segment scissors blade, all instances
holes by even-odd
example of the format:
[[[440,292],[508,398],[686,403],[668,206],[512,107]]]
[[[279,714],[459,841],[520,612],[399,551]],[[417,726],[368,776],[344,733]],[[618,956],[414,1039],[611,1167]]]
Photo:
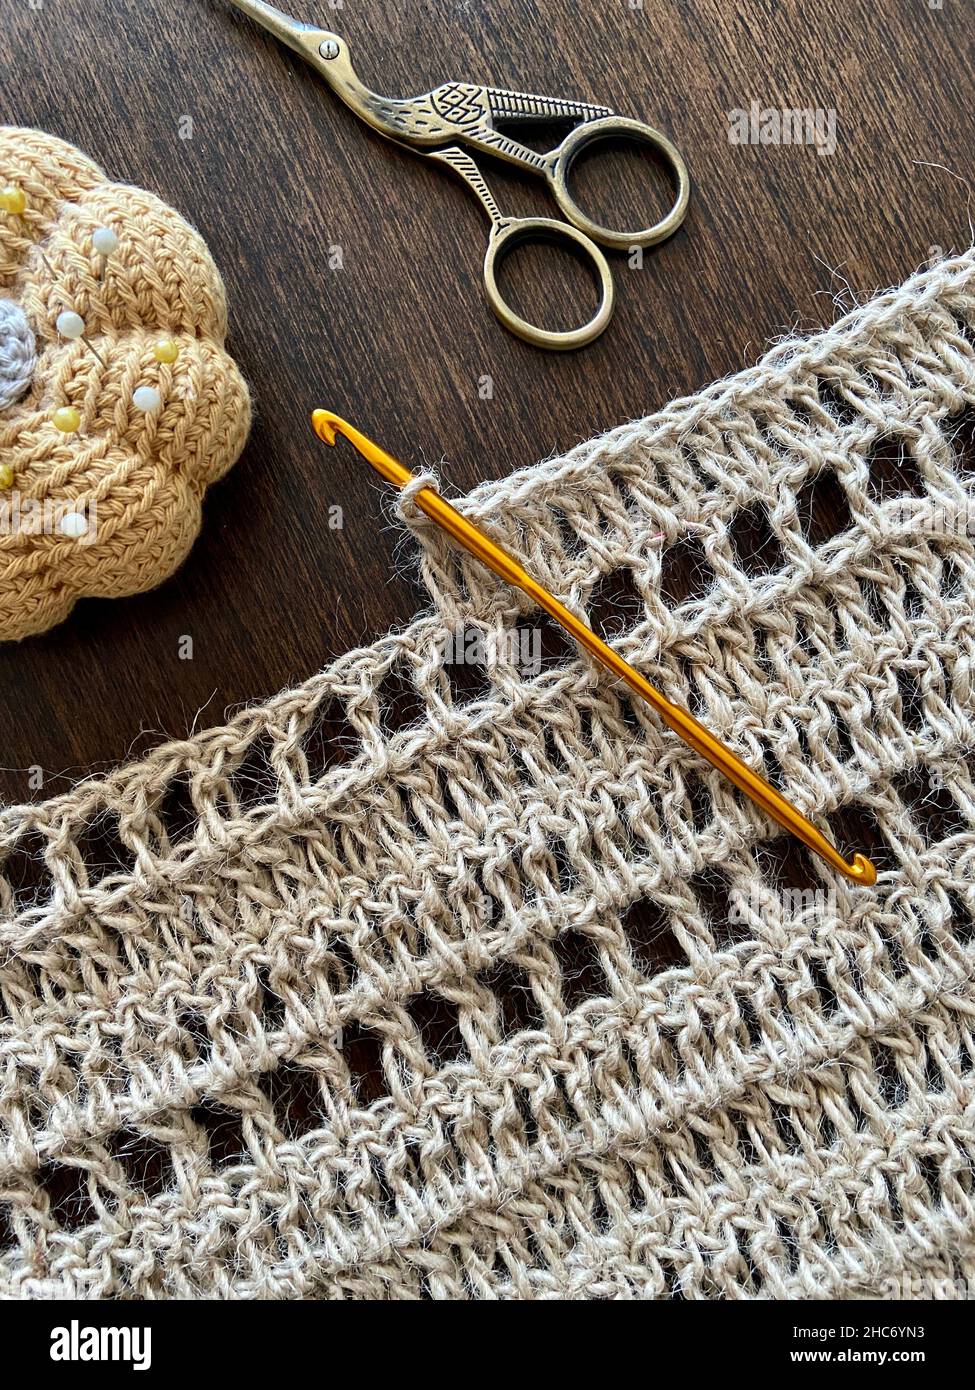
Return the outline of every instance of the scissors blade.
[[[230,0],[230,3],[261,25],[281,41],[303,56],[308,57],[307,37],[325,33],[314,26],[297,20],[263,0]]]

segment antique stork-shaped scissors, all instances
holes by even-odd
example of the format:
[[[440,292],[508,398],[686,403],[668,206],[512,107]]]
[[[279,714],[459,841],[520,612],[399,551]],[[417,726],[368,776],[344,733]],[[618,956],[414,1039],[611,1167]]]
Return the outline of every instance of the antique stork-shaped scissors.
[[[374,94],[354,73],[347,44],[338,34],[297,21],[263,0],[230,1],[307,60],[359,117],[388,139],[445,164],[466,181],[487,212],[491,226],[484,266],[485,291],[491,307],[505,327],[532,344],[549,349],[578,348],[594,340],[606,327],[613,313],[614,291],[610,268],[597,243],[616,249],[651,246],[670,236],[682,224],[689,200],[689,176],[681,154],[663,134],[643,123],[616,115],[609,108],[566,99],[559,99],[460,82],[449,82],[418,98],[398,99]],[[592,221],[574,201],[567,187],[573,161],[587,145],[612,138],[642,142],[659,151],[673,174],[677,198],[667,215],[650,227],[634,231],[617,231]],[[509,306],[499,293],[496,271],[502,257],[521,241],[542,239],[569,241],[591,261],[600,289],[600,305],[586,325],[567,331],[550,331],[529,323]],[[503,216],[469,150],[493,155],[546,180],[566,221],[547,218],[516,218]],[[558,147],[543,155],[496,130],[496,122],[575,121],[575,127]]]

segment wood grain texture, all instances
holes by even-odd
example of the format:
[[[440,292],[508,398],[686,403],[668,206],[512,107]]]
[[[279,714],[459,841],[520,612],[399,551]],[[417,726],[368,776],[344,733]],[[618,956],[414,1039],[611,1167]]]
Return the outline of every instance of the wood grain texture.
[[[386,0],[302,0],[303,14],[346,35],[362,78],[381,92],[413,95],[452,77],[603,102],[664,129],[688,158],[695,189],[685,228],[635,270],[615,256],[619,307],[608,333],[581,354],[546,355],[508,336],[479,297],[485,226],[464,187],[358,124],[301,62],[218,0],[103,0],[0,0],[4,45],[0,121],[40,127],[80,145],[114,177],[151,188],[200,228],[226,278],[231,308],[231,348],[253,388],[258,416],[240,465],[208,497],[203,535],[181,572],[156,592],[121,602],[84,602],[56,632],[0,650],[0,690],[4,707],[0,799],[27,799],[29,767],[45,769],[44,795],[165,735],[175,736],[308,675],[334,655],[409,619],[421,597],[394,567],[402,542],[383,522],[378,487],[348,450],[329,452],[313,441],[306,420],[314,405],[331,405],[414,465],[434,463],[459,491],[591,436],[754,360],[770,336],[831,320],[836,296],[864,298],[925,262],[934,246],[958,251],[971,240],[963,178],[975,167],[971,0],[905,0],[883,9],[867,0],[646,0],[642,11],[621,0],[492,0]],[[730,144],[728,111],[761,105],[836,109],[837,151]],[[579,321],[588,286],[578,267],[538,251],[511,269],[517,302]],[[625,221],[638,212],[637,192],[664,203],[631,152],[613,152],[581,169],[579,187],[592,211],[611,211],[615,179],[626,177]],[[543,189],[491,166],[488,177],[504,210],[553,214]],[[194,660],[179,660],[181,636],[193,636]],[[344,529],[328,529],[332,506],[344,508]],[[193,117],[193,139],[179,139],[181,116]],[[494,399],[480,399],[479,381],[490,375]],[[342,269],[330,268],[329,247],[342,247]]]

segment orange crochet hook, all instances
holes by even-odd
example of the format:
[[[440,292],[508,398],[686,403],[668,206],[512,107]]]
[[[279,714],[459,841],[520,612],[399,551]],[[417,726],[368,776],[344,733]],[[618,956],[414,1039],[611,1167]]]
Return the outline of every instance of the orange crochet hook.
[[[828,839],[766,780],[752,770],[687,711],[667,700],[651,683],[524,570],[516,560],[432,489],[424,486],[414,498],[421,510],[504,581],[525,593],[597,661],[647,702],[673,731],[782,826],[837,871],[859,885],[873,886],[877,878],[876,868],[868,858],[857,852],[849,864]],[[330,411],[316,410],[311,418],[316,434],[325,442],[334,446],[337,432],[343,435],[384,479],[401,490],[413,481],[413,475],[405,466],[348,423]]]

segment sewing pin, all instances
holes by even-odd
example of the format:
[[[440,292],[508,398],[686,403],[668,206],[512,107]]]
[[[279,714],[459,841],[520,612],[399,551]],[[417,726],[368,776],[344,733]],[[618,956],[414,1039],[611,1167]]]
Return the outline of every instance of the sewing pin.
[[[0,189],[0,210],[4,211],[13,216],[22,217],[27,208],[27,200],[23,190],[15,185],[7,185]]]
[[[849,864],[834,846],[796,807],[749,767],[687,711],[667,700],[650,682],[523,569],[514,558],[428,486],[416,492],[415,503],[431,519],[500,578],[527,595],[614,676],[622,680],[657,712],[668,726],[757,805],[834,869],[856,883],[868,887],[876,883],[877,870],[870,860],[859,852]],[[331,446],[340,432],[385,480],[401,490],[413,482],[413,475],[405,466],[348,423],[328,410],[315,410],[311,419],[316,435]]]
[[[119,237],[113,229],[106,226],[100,226],[92,233],[92,246],[96,253],[101,256],[100,277],[103,281],[107,273],[108,259],[117,251],[119,244]]]
[[[81,340],[97,359],[104,369],[107,365],[104,360],[86,335],[85,331],[86,327],[84,320],[78,313],[71,309],[66,309],[59,314],[55,325],[59,335],[69,341]],[[38,252],[52,279],[56,279],[56,273],[49,259],[43,251]]]

